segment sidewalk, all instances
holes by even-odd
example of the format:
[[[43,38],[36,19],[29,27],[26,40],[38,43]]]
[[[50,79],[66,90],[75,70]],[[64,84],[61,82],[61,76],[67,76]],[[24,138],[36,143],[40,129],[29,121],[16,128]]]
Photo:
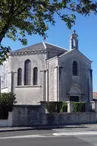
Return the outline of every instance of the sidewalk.
[[[71,131],[76,132],[80,130],[81,131],[97,131],[97,124],[82,124],[78,125],[65,125],[61,126],[63,125],[59,126],[61,125],[53,126],[40,126],[26,127],[0,127],[0,132],[6,132],[10,131],[8,132],[13,131],[20,131],[35,130],[52,130],[50,129],[54,130],[57,129],[55,130],[61,129],[61,132],[63,130],[67,131]]]

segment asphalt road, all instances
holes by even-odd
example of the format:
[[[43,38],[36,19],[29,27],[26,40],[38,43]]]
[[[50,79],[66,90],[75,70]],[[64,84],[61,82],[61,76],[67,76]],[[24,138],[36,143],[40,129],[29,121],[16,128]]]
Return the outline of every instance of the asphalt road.
[[[0,132],[0,146],[55,146],[53,145],[58,146],[97,146],[97,134],[95,135],[96,134],[84,134],[86,135],[81,134],[81,135],[76,133],[75,135],[71,135],[65,136],[67,135],[58,136],[52,135],[57,131],[55,130],[29,130],[27,131],[21,131],[5,132]],[[59,132],[63,130],[62,129],[60,129],[56,132]],[[86,132],[88,133],[88,131]]]
[[[39,145],[44,146],[55,146],[53,145],[58,146],[94,146],[90,143],[75,137],[51,137],[53,138],[49,137],[44,137],[46,138],[26,138],[22,139],[22,138],[17,139],[19,138],[15,139],[8,139],[0,140],[0,146],[41,146]]]

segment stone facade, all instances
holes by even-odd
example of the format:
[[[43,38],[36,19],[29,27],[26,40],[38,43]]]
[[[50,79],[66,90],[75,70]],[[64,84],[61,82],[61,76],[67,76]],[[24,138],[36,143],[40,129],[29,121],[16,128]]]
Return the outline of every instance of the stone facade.
[[[16,95],[17,100],[17,104],[36,104],[37,102],[44,101],[66,101],[70,100],[75,101],[79,101],[90,102],[92,99],[92,78],[91,61],[81,53],[78,49],[78,40],[77,38],[78,36],[75,32],[71,35],[70,40],[70,49],[68,50],[64,49],[60,47],[49,44],[44,42],[37,44],[31,46],[26,48],[21,49],[11,52],[8,59],[4,62],[2,67],[1,82],[1,92],[14,92]],[[26,60],[30,60],[31,64],[30,73],[30,84],[25,84],[25,64]],[[37,84],[33,85],[33,79],[35,75],[33,74],[33,70],[36,66],[37,68]],[[21,85],[18,85],[18,69],[21,68],[22,72]],[[75,65],[73,66],[74,61]]]

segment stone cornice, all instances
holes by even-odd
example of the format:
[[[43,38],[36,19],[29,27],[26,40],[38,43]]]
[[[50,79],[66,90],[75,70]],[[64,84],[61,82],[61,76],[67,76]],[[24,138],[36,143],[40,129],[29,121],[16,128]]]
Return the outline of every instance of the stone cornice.
[[[47,50],[42,50],[44,49],[40,50],[36,50],[30,51],[16,52],[12,52],[11,55],[12,56],[18,56],[31,55],[42,54],[46,54],[47,52]]]
[[[41,85],[18,85],[20,86],[15,86],[15,88],[41,88]]]

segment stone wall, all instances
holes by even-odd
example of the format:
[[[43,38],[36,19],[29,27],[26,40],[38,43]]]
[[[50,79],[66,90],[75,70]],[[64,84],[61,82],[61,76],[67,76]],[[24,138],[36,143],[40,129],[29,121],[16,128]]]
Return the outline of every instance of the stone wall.
[[[14,92],[16,95],[16,100],[18,104],[27,104],[31,103],[30,104],[34,102],[38,102],[42,100],[43,100],[43,91],[42,86],[43,88],[43,81],[42,83],[43,77],[43,72],[40,71],[44,71],[42,70],[46,69],[46,62],[45,64],[46,57],[46,53],[42,53],[44,54],[37,54],[33,55],[29,54],[30,55],[14,56],[10,56],[7,62],[5,61],[4,63],[7,68],[7,84],[6,89],[4,86],[2,90],[1,88],[1,92]],[[27,59],[29,59],[31,62],[31,85],[27,86],[29,85],[24,85],[24,64]],[[36,67],[38,68],[38,81],[37,85],[33,85],[33,68]],[[22,85],[20,86],[17,85],[17,77],[18,73],[17,75],[18,68],[21,68],[22,70]],[[4,66],[1,67],[4,68]],[[3,81],[3,79],[1,80]],[[1,83],[3,84],[3,82]]]
[[[86,123],[84,124],[88,123],[86,124],[93,123],[97,123],[97,112],[93,112],[77,113],[55,113],[51,114],[47,113],[46,115],[45,110],[45,109],[43,105],[35,105],[31,106],[23,105],[25,106],[17,105],[19,106],[15,106],[12,114],[12,126],[35,126],[39,125],[38,126],[46,125],[50,126],[48,125],[58,125],[75,124],[81,124]]]
[[[93,123],[97,123],[97,113],[95,112],[87,112],[85,113],[65,113],[57,114],[59,113],[55,114],[47,114],[47,118],[46,116],[47,120],[47,125],[61,125],[76,124],[86,124]]]
[[[92,97],[90,96],[92,91],[91,86],[90,88],[88,82],[89,82],[88,78],[89,74],[89,69],[91,69],[91,62],[82,55],[78,52],[80,51],[75,50],[68,53],[69,54],[64,54],[60,56],[59,57],[59,66],[63,67],[61,68],[60,69],[60,78],[59,83],[60,87],[59,85],[60,95],[60,101],[65,100],[69,100],[68,95],[69,94],[70,96],[74,95],[74,93],[71,94],[70,91],[70,87],[75,85],[73,84],[75,84],[81,88],[79,88],[81,91],[81,95],[79,94],[77,95],[76,93],[75,95],[79,96],[80,97],[80,101],[85,102],[89,102],[87,101],[92,100]],[[72,67],[73,61],[76,61],[78,65],[78,76],[74,76],[72,73]],[[92,87],[92,84],[91,85]]]
[[[47,101],[59,101],[58,94],[58,57],[56,57],[47,61],[47,65],[49,73],[49,77],[48,84],[49,85],[48,94],[49,100]]]
[[[43,123],[44,125],[44,120],[41,119],[44,118],[44,113],[45,113],[44,109],[45,110],[44,106],[40,105],[16,105],[15,104],[14,109],[12,113],[12,126],[28,126],[39,125]]]
[[[42,100],[43,95],[43,91],[42,87],[43,85],[42,80],[43,76],[43,72],[40,72],[45,69],[45,64],[46,54],[37,54],[35,55],[29,55],[29,56],[27,55],[23,56],[19,57],[21,56],[16,56],[12,57],[12,68],[13,72],[17,72],[14,74],[14,92],[16,95],[17,103],[21,104],[22,102],[22,104],[26,103],[24,104],[30,103],[30,104],[34,102],[38,102]],[[31,85],[27,86],[28,85],[24,85],[24,64],[27,59],[29,59],[31,62]],[[17,86],[17,73],[18,68],[22,68],[22,75],[23,73],[22,80],[22,86]],[[37,85],[33,85],[33,68],[36,67],[38,68],[38,81]],[[16,62],[18,63],[15,63]]]

